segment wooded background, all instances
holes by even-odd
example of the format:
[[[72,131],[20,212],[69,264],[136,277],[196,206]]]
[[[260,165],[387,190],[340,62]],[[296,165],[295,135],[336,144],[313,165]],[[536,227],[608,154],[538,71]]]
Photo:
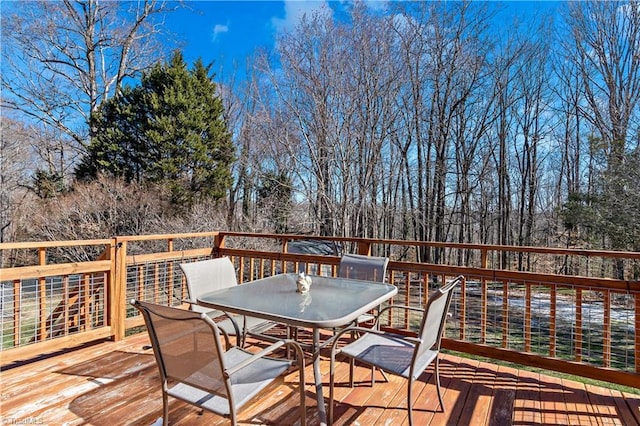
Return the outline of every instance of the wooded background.
[[[302,19],[293,30],[280,33],[273,51],[257,51],[247,61],[242,80],[233,70],[208,71],[223,107],[212,119],[225,123],[235,156],[226,164],[232,177],[220,195],[200,192],[186,202],[171,195],[177,181],[192,181],[194,168],[185,164],[159,180],[103,168],[79,180],[78,164],[90,157],[105,134],[96,132],[91,120],[111,101],[119,103],[128,86],[136,87],[155,65],[171,69],[169,58],[180,42],[166,35],[162,23],[181,2],[113,2],[90,1],[31,2],[2,18],[2,121],[0,217],[0,241],[98,238],[120,235],[223,229],[396,239],[640,250],[640,4],[636,2],[564,2],[553,16],[537,16],[523,23],[497,20],[499,2],[393,2],[384,13],[354,2],[347,16],[336,17],[328,7]],[[415,254],[419,261],[438,261],[438,251]],[[204,67],[197,64],[190,69],[192,77]],[[192,114],[187,106],[179,114]]]

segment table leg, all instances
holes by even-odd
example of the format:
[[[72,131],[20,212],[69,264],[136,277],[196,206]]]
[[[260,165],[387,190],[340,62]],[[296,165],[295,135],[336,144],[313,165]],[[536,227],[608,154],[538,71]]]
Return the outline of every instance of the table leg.
[[[326,408],[324,402],[322,382],[322,378],[320,370],[320,332],[319,328],[313,328],[313,365],[314,377],[317,399],[317,404],[320,422],[321,425],[326,426],[327,424]]]

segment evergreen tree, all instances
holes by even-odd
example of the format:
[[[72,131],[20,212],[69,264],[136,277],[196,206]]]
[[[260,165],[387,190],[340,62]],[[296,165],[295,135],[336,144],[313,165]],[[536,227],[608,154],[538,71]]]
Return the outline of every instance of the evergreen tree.
[[[283,172],[274,172],[270,171],[265,173],[258,189],[258,204],[262,211],[267,212],[267,216],[272,222],[275,228],[275,233],[285,233],[289,231],[288,225],[293,203],[292,194],[292,182],[290,177]]]
[[[192,70],[188,69],[181,53],[177,51],[168,64],[157,64],[142,77],[140,85],[136,87],[126,87],[121,95],[103,103],[91,119],[93,138],[87,154],[75,171],[78,178],[95,178],[99,173],[122,177],[128,181],[164,183],[170,188],[174,202],[178,204],[188,204],[198,197],[222,198],[232,182],[230,166],[234,159],[234,151],[229,130],[223,116],[223,104],[216,92],[216,86],[209,74],[211,65],[205,67],[201,60],[196,61]]]

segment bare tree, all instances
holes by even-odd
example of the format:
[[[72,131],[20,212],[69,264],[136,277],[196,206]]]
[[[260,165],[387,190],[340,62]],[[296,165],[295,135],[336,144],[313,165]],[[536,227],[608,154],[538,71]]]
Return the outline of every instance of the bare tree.
[[[0,140],[0,242],[15,241],[16,233],[22,218],[23,206],[32,200],[27,188],[32,170],[30,158],[30,133],[22,124],[4,116],[0,116],[0,132],[2,136]]]
[[[467,2],[453,4],[413,3],[408,5],[403,20],[398,22],[397,30],[401,44],[401,54],[405,67],[407,86],[403,93],[403,134],[406,144],[403,149],[408,158],[415,158],[414,176],[407,181],[408,195],[413,213],[417,239],[426,240],[446,241],[450,236],[452,214],[461,207],[454,194],[458,193],[456,174],[457,170],[453,163],[459,150],[465,150],[465,143],[470,142],[463,127],[470,125],[470,118],[463,115],[475,110],[469,106],[480,99],[479,91],[483,89],[483,75],[486,71],[486,60],[492,44],[487,35],[490,10],[484,6],[476,7]],[[425,252],[420,254],[420,259],[438,261],[443,257],[437,248],[433,253]],[[477,136],[482,135],[483,124],[479,123]],[[484,120],[482,113],[478,119]]]
[[[378,237],[389,231],[390,222],[389,211],[395,204],[394,177],[397,173],[399,161],[390,143],[397,117],[396,98],[401,84],[400,65],[395,59],[394,43],[395,37],[391,30],[392,18],[369,14],[362,4],[356,4],[351,10],[351,23],[336,22],[326,10],[302,20],[294,32],[283,35],[279,40],[278,57],[283,72],[269,71],[282,109],[281,116],[290,118],[294,124],[295,136],[279,139],[289,145],[290,165],[297,172],[297,180],[305,189],[313,214],[317,221],[319,233],[349,236]]]
[[[293,166],[297,155],[297,148],[300,144],[297,138],[294,121],[281,106],[272,92],[271,83],[258,71],[268,68],[269,61],[264,51],[259,51],[253,58],[252,66],[247,66],[247,78],[243,83],[239,84],[233,95],[235,109],[237,113],[232,120],[238,152],[238,160],[234,166],[237,180],[230,192],[229,201],[229,224],[246,229],[258,230],[273,232],[273,227],[265,219],[276,209],[281,218],[289,215],[291,200],[275,197],[272,210],[264,207],[264,188],[279,188],[291,193],[299,190],[299,186],[292,186],[290,182],[294,172]],[[297,232],[303,232],[304,228],[297,228]]]
[[[631,153],[636,151],[634,130],[638,124],[640,93],[640,14],[640,3],[634,0],[627,2],[606,2],[592,1],[570,4],[565,19],[569,36],[561,43],[564,60],[571,64],[580,76],[580,114],[592,127],[595,132],[591,137],[591,148],[601,152],[604,160],[603,171],[598,183],[607,182],[595,188],[598,214],[601,219],[598,229],[603,231],[613,249],[627,249],[632,245],[627,236],[634,234],[634,222],[630,219],[627,207],[635,201],[629,198],[630,189],[638,186],[630,170]],[[623,265],[618,264],[618,272],[622,274]]]
[[[522,136],[514,141],[515,148],[514,152],[519,177],[517,203],[516,225],[517,245],[528,246],[533,244],[534,240],[533,232],[538,211],[537,200],[539,189],[541,166],[541,159],[544,155],[540,146],[541,142],[550,129],[546,124],[549,108],[549,103],[547,86],[548,78],[546,55],[548,51],[544,37],[540,37],[537,42],[525,43],[526,51],[524,57],[525,66],[521,67],[515,82],[518,86],[521,96],[515,106],[518,132]],[[524,260],[520,253],[518,261],[519,269],[526,268],[523,264]],[[531,264],[527,263],[526,270],[530,269]]]
[[[95,0],[77,1],[66,0],[57,2],[45,1],[23,2],[3,6],[2,27],[2,109],[13,110],[21,114],[25,122],[33,121],[61,140],[58,154],[68,161],[87,145],[89,134],[89,117],[99,104],[119,91],[126,78],[134,77],[160,58],[161,52],[166,51],[159,43],[164,13],[176,7],[180,3],[151,0],[136,2],[116,2]],[[65,170],[55,170],[61,174]]]
[[[618,164],[624,154],[631,120],[639,113],[637,109],[640,98],[640,20],[640,3],[636,1],[624,2],[613,2],[588,1],[571,4],[567,18],[567,24],[571,37],[564,42],[565,59],[575,64],[582,77],[582,89],[587,103],[583,107],[583,115],[598,129],[600,136],[606,144],[609,161]]]
[[[147,233],[163,233],[167,227],[178,228],[180,222],[167,215],[168,197],[161,189],[148,185],[139,185],[135,183],[127,183],[121,179],[100,177],[94,181],[78,183],[71,192],[35,203],[30,206],[30,219],[27,223],[31,236],[37,240],[47,241],[52,240],[77,240],[101,238],[108,238],[120,235],[141,235]],[[78,247],[71,250],[60,250],[59,255],[73,261],[96,259],[102,249],[89,247]]]

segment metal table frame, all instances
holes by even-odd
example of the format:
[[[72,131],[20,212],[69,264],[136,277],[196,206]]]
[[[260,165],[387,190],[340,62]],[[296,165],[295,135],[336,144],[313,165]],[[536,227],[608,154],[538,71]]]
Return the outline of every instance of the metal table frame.
[[[351,324],[361,315],[377,307],[398,293],[395,286],[382,283],[323,276],[312,276],[313,283],[309,292],[303,295],[296,291],[297,274],[290,273],[276,275],[236,286],[204,294],[198,299],[198,303],[207,307],[233,313],[261,318],[297,327],[309,328],[313,330],[312,354],[314,377],[319,415],[321,424],[327,425],[320,369],[320,351],[328,342],[320,343],[320,330],[341,327]]]

